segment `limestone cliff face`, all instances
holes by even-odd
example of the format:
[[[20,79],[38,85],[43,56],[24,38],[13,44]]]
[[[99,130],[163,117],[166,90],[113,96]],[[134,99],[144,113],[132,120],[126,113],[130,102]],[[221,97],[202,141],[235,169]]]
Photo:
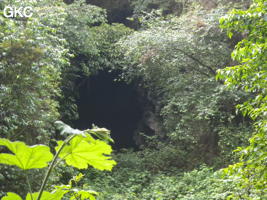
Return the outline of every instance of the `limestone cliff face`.
[[[130,5],[130,1],[128,0],[87,0],[87,3],[101,7],[106,9],[108,14],[108,19],[110,23],[118,22],[119,23],[123,23],[127,25],[128,21],[126,18],[131,16],[133,11]]]
[[[153,0],[145,2],[140,1],[137,3],[135,3],[139,1],[128,0],[86,0],[87,3],[98,6],[107,10],[108,18],[109,22],[112,23],[116,22],[118,23],[122,23],[132,28],[138,28],[138,24],[136,24],[137,22],[128,21],[127,18],[133,16],[133,14],[140,14],[141,11],[149,12],[153,9],[162,9],[164,15],[170,14],[174,14],[178,16],[182,13],[184,7],[184,3],[178,2],[175,0]]]
[[[134,141],[137,146],[140,146],[145,144],[145,135],[149,136],[156,135],[160,137],[164,137],[164,134],[162,120],[159,113],[161,108],[158,102],[151,96],[150,92],[143,88],[137,86],[137,91],[139,95],[139,101],[142,106],[142,110],[143,110],[142,116],[134,133],[133,138]]]

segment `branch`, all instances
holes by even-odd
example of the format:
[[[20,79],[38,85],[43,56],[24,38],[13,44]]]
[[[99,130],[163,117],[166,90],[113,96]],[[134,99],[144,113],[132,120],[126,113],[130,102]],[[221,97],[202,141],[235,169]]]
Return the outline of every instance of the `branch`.
[[[216,75],[216,71],[214,70],[209,66],[205,64],[201,61],[195,57],[191,54],[188,53],[181,49],[177,48],[174,48],[177,50],[181,52],[185,55],[190,58],[194,61],[201,65],[202,66],[208,69],[210,72],[211,73],[214,75]]]

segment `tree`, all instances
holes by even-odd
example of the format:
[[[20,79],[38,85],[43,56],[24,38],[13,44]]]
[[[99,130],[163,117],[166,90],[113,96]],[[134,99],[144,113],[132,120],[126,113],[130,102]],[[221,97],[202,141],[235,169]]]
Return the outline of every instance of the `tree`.
[[[267,196],[267,167],[266,163],[267,155],[267,92],[267,84],[267,4],[265,0],[254,0],[253,3],[248,10],[233,10],[220,20],[221,27],[227,30],[229,38],[238,31],[244,35],[244,39],[237,44],[232,54],[232,58],[240,63],[240,64],[220,70],[217,77],[225,80],[225,85],[230,88],[238,88],[251,94],[253,96],[243,104],[236,106],[243,114],[248,116],[255,120],[255,131],[250,139],[249,138],[250,145],[243,148],[239,147],[236,151],[240,153],[240,161],[234,165],[230,165],[226,170],[226,172],[239,182],[240,190],[233,195],[233,199],[265,199]]]
[[[163,145],[159,149],[169,151],[174,149],[177,153],[164,155],[175,155],[173,159],[167,159],[174,161],[176,166],[185,166],[186,161],[191,166],[202,161],[211,163],[212,159],[220,157],[224,163],[228,162],[232,159],[231,151],[237,147],[239,143],[243,143],[245,138],[248,134],[248,127],[246,123],[243,123],[243,118],[235,114],[234,106],[237,102],[242,101],[244,95],[241,91],[227,92],[222,90],[222,84],[215,80],[216,70],[223,67],[231,62],[230,54],[232,50],[229,40],[219,27],[219,19],[226,13],[227,7],[219,6],[211,11],[206,11],[198,6],[191,7],[191,10],[179,17],[171,16],[167,17],[161,16],[159,12],[150,13],[147,17],[143,19],[143,29],[135,32],[127,37],[122,39],[118,44],[129,64],[124,70],[124,74],[127,80],[132,80],[137,77],[142,81],[143,87],[148,88],[150,98],[157,108],[156,113],[162,120],[162,132],[159,131],[161,135],[168,135],[169,141],[168,145]],[[233,135],[233,130],[238,129],[238,134]],[[177,159],[177,155],[180,155],[180,159]]]
[[[0,2],[0,7],[11,5],[18,8],[28,6],[33,7],[33,16],[29,18],[4,18],[1,11],[0,17],[0,113],[0,133],[1,137],[15,140],[25,141],[27,145],[39,143],[47,144],[50,137],[54,130],[53,122],[59,118],[58,105],[57,98],[62,94],[59,87],[61,80],[61,73],[63,68],[68,66],[69,62],[68,59],[69,55],[66,43],[59,29],[65,20],[66,13],[62,1],[55,0],[27,1],[5,0]],[[14,191],[22,192],[25,185],[22,181],[24,174],[18,172],[16,168],[0,165],[0,175],[5,181],[0,181],[0,195],[11,188]],[[38,180],[42,173],[37,172],[34,180]]]
[[[65,47],[66,43],[59,31],[59,28],[65,19],[64,5],[58,1],[47,0],[43,1],[11,1],[13,6],[20,7],[29,6],[33,7],[34,13],[31,18],[4,18],[1,14],[0,19],[0,28],[1,32],[0,39],[0,113],[0,126],[1,136],[11,139],[25,140],[29,144],[33,144],[39,141],[46,142],[50,135],[53,129],[52,122],[59,118],[58,105],[56,99],[60,94],[59,86],[61,78],[61,69],[68,65],[68,51]],[[9,1],[2,1],[3,6],[8,5]]]

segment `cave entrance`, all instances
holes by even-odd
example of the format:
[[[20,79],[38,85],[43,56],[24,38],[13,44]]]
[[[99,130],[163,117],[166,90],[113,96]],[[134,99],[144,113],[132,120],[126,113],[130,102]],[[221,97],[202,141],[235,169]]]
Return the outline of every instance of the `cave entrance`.
[[[134,84],[128,84],[122,81],[113,81],[120,76],[118,72],[111,72],[101,71],[94,75],[82,81],[79,91],[80,95],[77,101],[79,116],[79,118],[76,123],[76,127],[83,129],[91,128],[93,123],[99,127],[104,127],[110,130],[112,138],[115,142],[114,147],[115,149],[126,148],[135,148],[137,147],[134,140],[134,135],[141,121],[143,114],[142,104],[140,100],[140,96],[138,93]]]

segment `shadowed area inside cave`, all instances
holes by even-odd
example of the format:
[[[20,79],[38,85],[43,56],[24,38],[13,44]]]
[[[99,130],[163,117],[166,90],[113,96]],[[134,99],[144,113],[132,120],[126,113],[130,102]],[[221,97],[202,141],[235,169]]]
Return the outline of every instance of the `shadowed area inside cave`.
[[[80,96],[77,102],[79,115],[79,119],[76,123],[76,127],[82,129],[91,128],[93,123],[99,127],[104,127],[111,130],[111,136],[115,142],[114,147],[115,149],[137,147],[133,138],[136,131],[137,130],[143,114],[141,105],[138,94],[133,84],[128,84],[121,81],[114,81],[115,78],[118,78],[118,73],[114,72],[109,73],[104,71],[102,71],[97,74],[83,81],[80,87]]]

